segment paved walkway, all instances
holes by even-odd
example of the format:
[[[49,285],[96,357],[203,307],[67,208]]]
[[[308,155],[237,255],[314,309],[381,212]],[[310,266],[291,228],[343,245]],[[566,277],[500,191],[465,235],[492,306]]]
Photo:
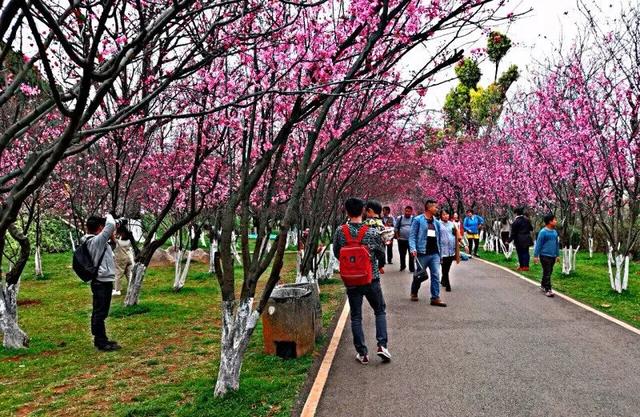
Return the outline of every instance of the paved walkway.
[[[410,274],[396,272],[399,265],[389,265],[382,281],[386,301],[392,363],[383,365],[374,354],[368,366],[356,363],[349,322],[345,327],[316,415],[329,417],[348,416],[433,416],[444,417],[607,416],[640,417],[640,336],[560,298],[547,298],[535,287],[499,269],[475,260],[452,267],[452,293],[443,292],[443,299],[450,305],[445,308],[429,306],[428,281],[421,289],[419,303],[409,301]],[[365,306],[365,329],[369,350],[375,352],[375,331],[371,309]]]

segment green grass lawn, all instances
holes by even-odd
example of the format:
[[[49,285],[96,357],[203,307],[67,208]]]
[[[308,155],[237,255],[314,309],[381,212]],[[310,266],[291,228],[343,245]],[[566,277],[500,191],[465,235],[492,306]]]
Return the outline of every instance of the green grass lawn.
[[[222,399],[213,398],[213,393],[219,357],[220,317],[220,296],[217,281],[207,271],[207,265],[193,264],[185,287],[178,294],[172,291],[173,267],[150,269],[145,280],[139,306],[127,309],[122,307],[123,297],[115,297],[107,324],[108,334],[123,346],[123,350],[108,353],[98,352],[93,348],[90,332],[91,290],[73,274],[70,265],[71,253],[45,255],[43,262],[46,275],[44,280],[35,280],[31,263],[21,284],[19,299],[19,323],[32,339],[27,350],[0,350],[0,415],[37,416],[85,416],[98,415],[121,416],[285,416],[289,414],[314,359],[311,355],[297,359],[286,360],[262,354],[262,329],[260,323],[254,334],[243,365],[240,390]],[[328,325],[345,296],[340,280],[331,280],[321,287],[324,326]],[[289,282],[295,276],[295,254],[287,254],[283,278]]]
[[[576,270],[569,275],[562,275],[562,264],[556,264],[552,277],[552,284],[555,289],[573,298],[634,326],[640,328],[640,265],[634,262],[630,262],[630,268],[628,290],[620,294],[611,289],[608,273],[607,258],[605,254],[597,253],[590,260],[588,252],[579,252],[577,257]],[[481,258],[515,270],[518,266],[517,259],[515,252],[510,260],[506,260],[504,255],[491,252],[480,252]],[[542,275],[541,265],[534,265],[532,259],[530,271],[520,273],[526,277],[539,283]]]

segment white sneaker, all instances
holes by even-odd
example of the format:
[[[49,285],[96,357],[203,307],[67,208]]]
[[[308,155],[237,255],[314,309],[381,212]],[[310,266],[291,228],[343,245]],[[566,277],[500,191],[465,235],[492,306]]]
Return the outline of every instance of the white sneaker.
[[[121,295],[121,291],[117,291],[113,290],[112,292],[112,296],[119,296]]]
[[[390,362],[391,358],[390,351],[389,353],[388,349],[382,346],[379,346],[377,350],[377,354],[382,360],[384,363]]]
[[[361,364],[366,365],[369,363],[369,359],[367,354],[362,355],[358,353],[357,355],[356,353],[356,360],[361,363]]]
[[[546,291],[545,294],[548,297],[554,297],[554,294],[552,290],[550,289]]]

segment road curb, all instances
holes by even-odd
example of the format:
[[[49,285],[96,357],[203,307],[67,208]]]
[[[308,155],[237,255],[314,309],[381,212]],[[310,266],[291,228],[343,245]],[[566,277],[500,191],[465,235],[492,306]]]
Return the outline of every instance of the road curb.
[[[325,385],[344,329],[350,310],[349,303],[345,301],[343,309],[337,323],[325,354],[313,384],[310,390],[302,411],[300,417],[314,417]]]
[[[604,313],[592,307],[574,299],[560,292],[554,291],[555,295],[567,301],[601,317],[622,327],[631,332],[640,336],[640,329]],[[537,287],[540,285],[538,283],[508,268],[486,260],[475,257],[474,259],[503,270]]]

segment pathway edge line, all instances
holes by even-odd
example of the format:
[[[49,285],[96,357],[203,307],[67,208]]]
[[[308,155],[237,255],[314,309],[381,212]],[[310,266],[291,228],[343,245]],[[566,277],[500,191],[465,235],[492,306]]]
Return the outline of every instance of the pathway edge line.
[[[640,336],[640,329],[633,326],[609,315],[596,309],[560,292],[554,291],[555,295],[569,302],[595,314],[624,328]],[[476,257],[475,259],[508,272],[525,281],[535,286],[540,286],[536,282],[504,266]]]
[[[345,300],[344,306],[341,315],[333,333],[332,337],[313,384],[301,413],[299,417],[314,417],[325,385],[344,329],[350,310],[349,303]]]

